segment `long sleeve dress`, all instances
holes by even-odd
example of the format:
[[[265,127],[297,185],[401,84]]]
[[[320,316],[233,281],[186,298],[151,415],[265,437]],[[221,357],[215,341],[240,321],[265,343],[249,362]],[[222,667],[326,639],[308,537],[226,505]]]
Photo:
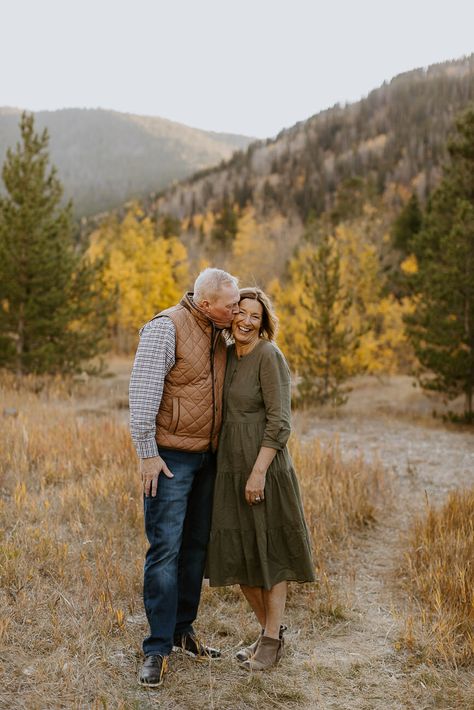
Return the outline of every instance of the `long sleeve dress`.
[[[271,342],[261,339],[250,353],[238,359],[233,345],[229,348],[224,391],[224,420],[219,442],[211,535],[208,556],[207,572],[211,586],[223,586],[237,583],[269,589],[283,580],[303,582],[314,581],[314,570],[307,527],[305,521],[298,482],[286,444],[290,434],[290,375],[288,365],[280,350]],[[267,472],[264,502],[249,506],[244,495],[245,486],[262,445],[278,450]]]

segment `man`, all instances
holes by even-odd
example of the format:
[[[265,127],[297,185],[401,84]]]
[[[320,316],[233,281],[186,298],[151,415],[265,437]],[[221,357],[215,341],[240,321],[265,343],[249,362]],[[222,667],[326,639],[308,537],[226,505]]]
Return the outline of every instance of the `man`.
[[[138,676],[140,684],[152,687],[161,685],[168,666],[168,657],[172,649],[180,649],[199,660],[219,657],[221,652],[204,646],[195,634],[192,625],[197,615],[210,528],[215,469],[215,452],[222,414],[222,394],[227,350],[220,330],[229,326],[238,310],[239,294],[237,279],[221,269],[209,268],[200,273],[194,285],[194,292],[185,294],[179,304],[161,312],[142,328],[130,382],[130,425],[132,437],[139,457],[144,493],[145,528],[149,544],[144,566],[144,603],[151,634],[143,642],[145,661]]]

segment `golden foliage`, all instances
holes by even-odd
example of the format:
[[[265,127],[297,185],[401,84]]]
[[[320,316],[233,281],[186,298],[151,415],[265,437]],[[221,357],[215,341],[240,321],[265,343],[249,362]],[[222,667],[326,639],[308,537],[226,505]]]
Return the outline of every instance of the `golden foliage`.
[[[368,305],[367,312],[367,318],[375,325],[361,336],[356,355],[361,370],[374,374],[388,373],[392,374],[409,369],[413,362],[413,356],[411,347],[407,337],[403,319],[405,315],[413,312],[414,305],[412,300],[405,297],[399,301],[392,294],[384,297],[379,301]]]
[[[198,213],[193,216],[192,220],[194,228],[200,231],[203,236],[208,237],[210,236],[215,225],[216,217],[215,213],[210,210],[203,214]],[[183,224],[183,229],[189,228],[189,224]]]
[[[290,260],[288,267],[289,278],[287,284],[282,285],[278,278],[274,278],[269,285],[269,293],[275,303],[276,308],[279,319],[278,342],[284,353],[292,369],[297,373],[304,365],[305,357],[309,356],[306,329],[308,315],[302,304],[304,296],[304,285],[301,276],[301,266],[305,261],[304,256],[305,248],[301,248],[294,259]]]
[[[137,206],[132,206],[121,222],[114,221],[106,223],[92,234],[89,252],[93,259],[105,257],[104,278],[108,292],[117,295],[117,306],[110,318],[110,325],[114,332],[134,333],[145,322],[157,312],[175,303],[180,297],[188,282],[188,265],[186,249],[177,237],[166,238],[156,237],[153,224],[149,218],[145,218]]]
[[[403,260],[400,266],[402,272],[408,275],[412,275],[418,273],[418,263],[415,255],[411,254]]]
[[[345,357],[344,364],[349,372],[390,373],[402,370],[413,362],[413,354],[406,335],[403,320],[404,314],[412,312],[414,306],[408,297],[399,302],[392,296],[383,296],[384,279],[381,271],[377,249],[369,238],[370,233],[366,223],[373,215],[365,215],[360,220],[341,224],[336,228],[330,240],[340,257],[341,284],[351,300],[351,306],[340,326],[358,334],[358,345],[354,353]],[[281,319],[280,343],[294,369],[299,372],[304,368],[305,362],[312,354],[306,334],[307,323],[310,317],[311,307],[305,300],[304,277],[308,263],[316,248],[313,243],[304,243],[289,264],[287,284],[283,286],[275,279],[271,284],[271,292],[275,300]]]
[[[275,254],[276,247],[275,241],[270,238],[269,225],[257,222],[254,207],[247,207],[238,218],[238,230],[232,245],[232,251],[229,266],[229,270],[237,275],[242,286],[253,286],[257,285],[264,288],[274,272]]]

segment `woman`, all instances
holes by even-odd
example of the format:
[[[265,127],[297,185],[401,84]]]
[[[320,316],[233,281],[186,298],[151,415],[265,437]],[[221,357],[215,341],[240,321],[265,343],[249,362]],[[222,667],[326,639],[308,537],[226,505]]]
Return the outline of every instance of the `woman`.
[[[305,582],[315,580],[307,530],[300,498],[298,483],[286,445],[290,432],[290,376],[288,366],[281,352],[273,343],[277,322],[268,298],[259,288],[241,290],[238,314],[232,324],[233,345],[229,348],[224,389],[224,421],[219,443],[218,466],[214,497],[213,519],[208,559],[210,586],[240,585],[261,626],[261,632],[255,643],[239,652],[237,658],[247,670],[264,670],[280,661],[284,646],[282,621],[287,593],[287,581]]]

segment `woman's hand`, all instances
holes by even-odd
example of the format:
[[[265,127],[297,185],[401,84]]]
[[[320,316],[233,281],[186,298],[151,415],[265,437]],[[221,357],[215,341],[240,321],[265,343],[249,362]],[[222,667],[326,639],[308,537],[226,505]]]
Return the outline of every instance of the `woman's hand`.
[[[245,491],[245,496],[246,502],[250,505],[261,503],[264,499],[265,495],[264,491],[266,475],[267,471],[277,452],[274,448],[262,446],[255,461],[254,465],[246,484]]]
[[[257,471],[253,469],[247,481],[245,489],[245,496],[246,502],[250,505],[261,503],[264,499],[264,489],[265,485],[266,471]]]

